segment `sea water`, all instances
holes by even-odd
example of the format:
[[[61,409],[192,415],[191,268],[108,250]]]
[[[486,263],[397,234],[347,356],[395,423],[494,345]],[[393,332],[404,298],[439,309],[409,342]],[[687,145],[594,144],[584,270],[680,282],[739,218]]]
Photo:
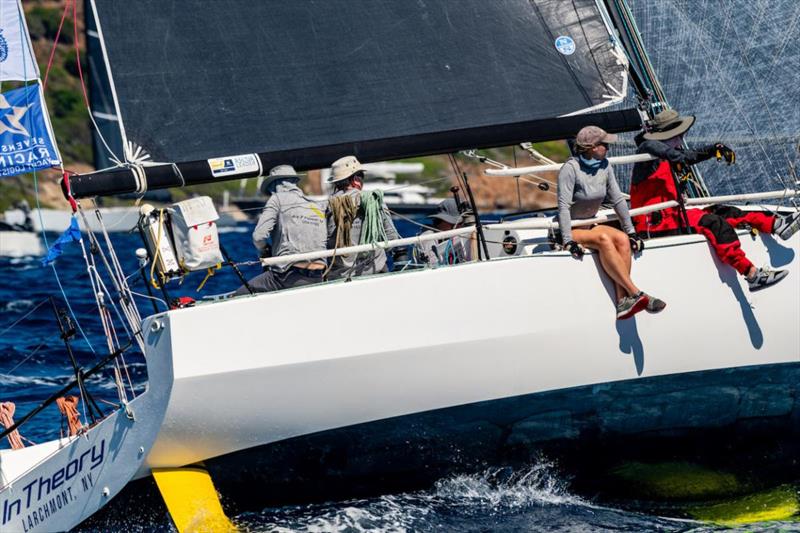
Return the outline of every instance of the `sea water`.
[[[376,532],[441,531],[704,531],[724,529],[707,523],[662,516],[638,502],[603,503],[590,494],[576,494],[571,488],[571,481],[545,456],[518,468],[493,467],[468,475],[454,475],[438,480],[433,486],[413,492],[378,495],[372,498],[270,508],[231,516],[235,524],[243,531],[372,531]],[[54,296],[58,308],[66,308],[65,298],[80,328],[71,344],[78,362],[86,369],[107,351],[80,246],[73,243],[53,267],[42,267],[38,259],[0,260],[0,401],[14,401],[18,419],[75,376],[57,327],[49,297]],[[145,499],[135,514],[106,512],[83,531],[175,531],[161,504]],[[135,248],[142,246],[137,234],[111,234],[121,263],[137,293],[148,294],[135,260]],[[195,273],[172,293],[195,298],[236,289],[240,282],[228,268],[209,279],[201,294],[195,291],[203,276]],[[47,408],[21,429],[23,436],[37,443],[54,438],[66,429],[55,405]],[[222,231],[220,239],[235,261],[256,261],[255,252],[250,239],[252,225],[244,225]],[[109,369],[88,379],[88,387],[103,410],[117,398]],[[133,387],[140,392],[147,375],[142,357],[131,351],[125,356]],[[800,530],[800,522],[772,522],[740,527],[748,531]],[[140,298],[138,304],[144,316],[152,312],[151,299]],[[253,277],[261,270],[257,264],[241,267],[246,277]],[[399,230],[405,237],[416,232],[414,225],[400,223]],[[118,336],[125,338],[124,328],[118,323]],[[58,236],[49,234],[45,237],[51,242]],[[83,404],[79,409],[86,416]]]

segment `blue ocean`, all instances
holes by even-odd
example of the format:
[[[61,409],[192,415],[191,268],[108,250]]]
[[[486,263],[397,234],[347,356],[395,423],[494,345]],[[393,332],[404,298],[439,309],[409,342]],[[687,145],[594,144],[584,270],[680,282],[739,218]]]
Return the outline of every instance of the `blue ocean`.
[[[481,471],[442,477],[432,485],[412,492],[379,494],[370,498],[268,508],[230,516],[241,531],[359,531],[382,532],[426,531],[717,531],[730,527],[681,518],[681,512],[650,508],[642,502],[621,500],[610,502],[574,490],[571,477],[562,473],[557,463],[546,457],[540,457],[521,467],[489,465]],[[14,401],[17,420],[74,377],[74,372],[57,326],[54,309],[67,309],[67,314],[77,318],[77,331],[70,343],[79,364],[86,368],[108,352],[79,244],[71,244],[52,267],[42,267],[38,259],[4,260],[0,265],[0,401]],[[137,512],[105,512],[82,528],[86,531],[175,531],[161,504],[147,501],[137,504]],[[144,295],[137,301],[143,316],[164,308],[162,303],[148,297],[134,252],[142,244],[137,233],[115,233],[110,237],[135,291]],[[200,294],[196,289],[204,277],[197,273],[172,290],[172,295],[199,298],[234,290],[240,282],[228,268],[209,278]],[[22,427],[21,434],[32,442],[43,442],[67,430],[56,407],[52,404]],[[220,240],[235,261],[252,261],[256,259],[250,238],[253,225],[243,224],[222,230]],[[105,411],[116,398],[110,369],[88,380],[88,388]],[[132,350],[124,355],[132,382],[138,390],[146,379],[143,359]],[[800,530],[800,523],[783,519],[738,527],[747,531]],[[778,487],[783,503],[798,500],[797,486]],[[411,236],[418,230],[414,225],[400,222],[400,233]],[[241,267],[246,277],[255,276],[261,269],[256,264]],[[124,339],[126,334],[118,322],[118,335]],[[58,236],[47,234],[50,243]]]

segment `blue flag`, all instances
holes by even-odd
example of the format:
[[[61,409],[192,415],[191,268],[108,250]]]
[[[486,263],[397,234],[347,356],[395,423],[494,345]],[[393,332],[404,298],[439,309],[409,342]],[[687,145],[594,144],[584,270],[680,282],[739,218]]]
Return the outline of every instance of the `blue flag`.
[[[0,94],[0,177],[12,176],[58,165],[60,164],[59,155],[52,138],[51,130],[42,100],[42,96],[39,84],[32,84]]]
[[[52,265],[59,256],[62,255],[64,247],[73,242],[79,242],[81,239],[81,234],[77,218],[73,216],[71,219],[70,225],[67,229],[52,245],[48,250],[47,256],[42,261],[42,266],[47,266]]]

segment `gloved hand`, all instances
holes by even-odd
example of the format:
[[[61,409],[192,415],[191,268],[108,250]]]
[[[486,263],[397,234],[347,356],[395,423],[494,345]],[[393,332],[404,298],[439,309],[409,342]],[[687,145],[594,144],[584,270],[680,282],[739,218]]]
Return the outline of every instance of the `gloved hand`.
[[[724,159],[727,164],[730,165],[735,163],[736,157],[735,151],[724,144],[720,143],[716,143],[713,148],[714,148],[714,155],[718,161],[722,161]]]
[[[642,252],[645,248],[645,244],[643,240],[639,236],[636,232],[628,234],[631,250],[635,253]]]
[[[582,259],[585,253],[584,249],[575,241],[570,241],[564,244],[564,249],[570,252],[573,257],[577,259]]]

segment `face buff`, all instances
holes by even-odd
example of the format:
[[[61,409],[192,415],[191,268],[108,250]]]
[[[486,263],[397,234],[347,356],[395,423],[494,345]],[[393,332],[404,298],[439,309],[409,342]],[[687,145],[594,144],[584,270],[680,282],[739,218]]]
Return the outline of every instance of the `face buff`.
[[[582,155],[580,155],[579,158],[582,164],[590,168],[595,168],[599,167],[602,162],[602,160],[592,159],[587,159]]]

